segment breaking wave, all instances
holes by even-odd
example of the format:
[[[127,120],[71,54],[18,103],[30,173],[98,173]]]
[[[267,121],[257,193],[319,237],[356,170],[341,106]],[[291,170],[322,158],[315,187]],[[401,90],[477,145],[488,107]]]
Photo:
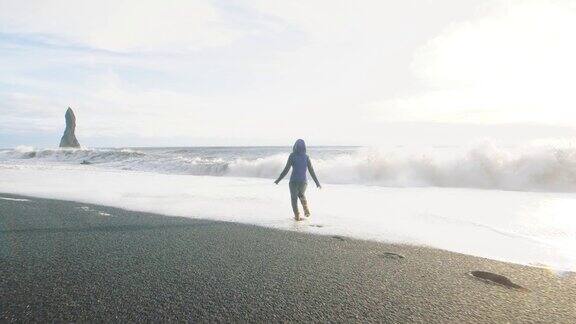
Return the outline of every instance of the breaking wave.
[[[555,146],[543,145],[517,149],[497,147],[491,144],[482,144],[456,152],[443,152],[439,149],[423,152],[401,153],[383,149],[359,148],[320,154],[311,153],[316,171],[321,181],[328,183],[373,185],[393,187],[457,187],[527,191],[545,191],[576,192],[576,148],[572,145]],[[192,148],[174,149],[36,149],[29,147],[19,147],[15,149],[0,150],[0,163],[39,163],[52,162],[77,164],[84,163],[97,167],[167,173],[199,175],[273,178],[277,176],[284,166],[287,156],[277,149],[268,151],[261,149],[258,154],[244,154],[241,148],[226,148],[226,154]]]

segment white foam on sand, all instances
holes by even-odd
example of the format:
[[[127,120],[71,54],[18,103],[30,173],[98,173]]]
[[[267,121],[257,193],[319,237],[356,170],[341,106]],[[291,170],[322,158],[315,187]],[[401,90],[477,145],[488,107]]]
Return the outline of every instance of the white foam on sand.
[[[94,214],[101,216],[112,216],[111,214],[104,212],[96,210],[93,209],[87,206],[83,206],[78,208],[79,209],[86,212]]]
[[[181,175],[98,169],[87,166],[0,166],[0,192],[77,201],[169,215],[237,222],[312,233],[337,235],[388,242],[396,242],[430,246],[467,254],[528,265],[545,265],[557,270],[576,270],[576,193],[548,193],[446,188],[395,188],[359,185],[327,185],[319,191],[310,183],[307,193],[312,212],[312,218],[303,222],[292,221],[287,181],[275,186],[270,179]]]
[[[21,199],[5,197],[0,197],[1,200],[13,201],[22,202],[29,201],[31,200],[25,199]]]

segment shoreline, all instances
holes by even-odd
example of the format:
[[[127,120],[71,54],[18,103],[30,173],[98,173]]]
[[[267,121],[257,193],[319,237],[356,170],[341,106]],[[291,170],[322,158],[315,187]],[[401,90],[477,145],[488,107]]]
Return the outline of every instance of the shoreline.
[[[225,321],[345,321],[444,322],[576,322],[576,274],[568,271],[559,276],[543,268],[507,263],[426,247],[359,240],[335,235],[320,235],[228,222],[159,215],[97,205],[0,193],[0,197],[30,201],[0,200],[0,258],[4,265],[0,271],[0,319],[11,321],[49,320],[76,321],[164,320]],[[472,277],[471,271],[485,271],[505,276],[528,291],[507,287]]]
[[[574,224],[570,206],[576,207],[576,200],[569,196],[462,189],[436,188],[386,188],[375,186],[327,185],[323,191],[309,190],[307,194],[314,214],[309,223],[320,227],[295,224],[292,219],[287,183],[282,188],[265,179],[234,177],[187,176],[169,174],[131,171],[103,170],[89,166],[61,165],[62,169],[54,167],[4,168],[0,169],[0,191],[46,198],[90,203],[144,212],[245,223],[268,227],[344,236],[386,242],[417,244],[507,262],[530,265],[542,265],[553,269],[574,271],[576,267],[575,240],[572,231]],[[534,213],[525,213],[526,208],[534,209]],[[535,232],[531,228],[542,229]],[[520,214],[528,217],[515,217]]]

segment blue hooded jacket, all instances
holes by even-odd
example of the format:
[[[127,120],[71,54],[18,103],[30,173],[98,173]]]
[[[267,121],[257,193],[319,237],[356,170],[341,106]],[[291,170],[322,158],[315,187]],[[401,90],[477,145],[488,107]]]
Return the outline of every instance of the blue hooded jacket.
[[[317,186],[321,186],[317,178],[311,163],[310,159],[306,153],[306,146],[304,140],[298,139],[295,143],[293,147],[293,151],[290,155],[284,169],[279,177],[276,182],[280,182],[287,173],[292,166],[292,173],[290,178],[290,182],[307,182],[307,171],[309,171],[311,175]]]
[[[302,139],[298,139],[295,143],[293,147],[293,151],[291,155],[291,159],[292,171],[290,181],[301,182],[307,182],[307,176],[306,174],[309,158],[306,153],[306,148],[305,143]]]

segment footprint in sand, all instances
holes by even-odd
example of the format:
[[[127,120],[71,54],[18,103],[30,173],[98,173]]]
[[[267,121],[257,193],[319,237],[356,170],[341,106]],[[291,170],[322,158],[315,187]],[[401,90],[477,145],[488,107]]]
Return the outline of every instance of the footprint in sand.
[[[404,259],[405,257],[403,255],[395,253],[389,252],[385,252],[380,255],[384,258],[391,259]]]
[[[503,286],[507,288],[520,290],[525,291],[529,291],[528,289],[512,282],[510,279],[502,275],[484,271],[471,271],[469,274],[474,277],[486,282],[487,282]]]
[[[336,239],[342,241],[346,241],[346,238],[341,236],[336,235],[331,237],[334,239]]]

